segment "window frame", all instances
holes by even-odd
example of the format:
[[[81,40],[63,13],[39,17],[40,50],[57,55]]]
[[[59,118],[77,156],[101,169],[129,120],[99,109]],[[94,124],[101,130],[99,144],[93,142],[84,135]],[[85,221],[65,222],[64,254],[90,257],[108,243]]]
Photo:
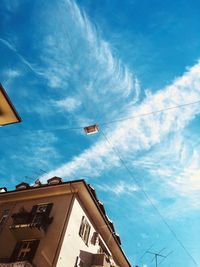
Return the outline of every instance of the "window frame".
[[[43,203],[37,204],[32,207],[31,214],[30,223],[36,224],[40,225],[41,224],[44,230],[45,231],[46,231],[48,226],[52,221],[53,218],[49,216],[53,207],[53,203],[51,202],[52,203],[48,202],[50,203]]]
[[[11,261],[15,262],[16,261],[28,261],[31,263],[35,255],[40,241],[37,239],[29,239],[27,240],[22,240],[16,243],[16,244],[11,257]]]
[[[79,235],[82,239],[87,246],[88,244],[89,239],[91,228],[91,227],[86,217],[84,216],[82,216],[82,218],[79,231]]]

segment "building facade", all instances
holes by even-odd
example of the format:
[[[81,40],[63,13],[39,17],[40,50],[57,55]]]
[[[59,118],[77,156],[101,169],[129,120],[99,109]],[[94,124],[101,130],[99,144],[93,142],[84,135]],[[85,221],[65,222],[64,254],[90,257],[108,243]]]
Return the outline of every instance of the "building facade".
[[[98,200],[94,189],[83,180],[78,180],[70,182],[62,182],[62,178],[54,177],[49,179],[47,184],[43,185],[38,181],[32,187],[25,183],[19,184],[14,191],[7,192],[6,188],[0,189],[0,267],[23,267],[27,266],[44,267],[54,266],[59,267],[131,267],[122,249],[119,236],[115,232],[114,226],[107,216],[103,204]]]

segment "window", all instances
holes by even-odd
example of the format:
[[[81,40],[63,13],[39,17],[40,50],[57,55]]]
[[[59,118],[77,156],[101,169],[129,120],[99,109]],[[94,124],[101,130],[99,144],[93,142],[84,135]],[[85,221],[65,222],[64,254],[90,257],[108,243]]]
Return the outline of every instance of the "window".
[[[4,225],[7,219],[9,213],[9,209],[5,209],[7,210],[4,210],[0,219],[0,227],[1,229]]]
[[[51,222],[52,221],[50,217],[49,219],[49,215],[51,211],[53,204],[54,203],[46,203],[44,204],[40,204],[33,206],[31,213],[32,214],[31,219],[31,223],[34,223],[40,225],[42,225],[46,228],[44,229],[45,231],[47,227]]]
[[[34,214],[40,214],[44,215],[44,214],[48,216],[49,216],[51,210],[53,205],[53,203],[46,203],[44,204],[40,204],[33,206],[31,213]]]
[[[39,242],[39,240],[25,240],[17,243],[13,252],[11,259],[11,261],[27,261],[32,262],[33,259],[37,249]]]
[[[85,243],[86,244],[88,244],[88,241],[90,232],[90,228],[91,228],[86,218],[83,216],[82,219],[80,227],[79,234]]]

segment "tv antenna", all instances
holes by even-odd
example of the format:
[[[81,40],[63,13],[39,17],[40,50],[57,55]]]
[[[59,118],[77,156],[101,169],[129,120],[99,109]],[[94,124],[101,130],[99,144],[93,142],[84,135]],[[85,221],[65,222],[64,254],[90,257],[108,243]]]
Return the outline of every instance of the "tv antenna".
[[[162,250],[158,252],[154,252],[147,250],[146,253],[153,254],[154,255],[154,259],[153,257],[152,262],[155,258],[155,266],[158,267],[158,260],[159,256],[160,258],[164,258],[163,259],[159,264],[165,260],[172,252],[172,251],[166,255],[159,254],[166,248],[163,248]]]

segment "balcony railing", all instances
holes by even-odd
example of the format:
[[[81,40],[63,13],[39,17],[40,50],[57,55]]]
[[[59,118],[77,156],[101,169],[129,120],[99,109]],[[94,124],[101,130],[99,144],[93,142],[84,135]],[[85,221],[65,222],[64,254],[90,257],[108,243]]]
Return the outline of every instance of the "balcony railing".
[[[11,262],[9,263],[10,262],[5,263],[1,263],[1,258],[0,261],[0,267],[33,267],[33,265],[26,261]]]
[[[23,210],[20,212],[12,215],[13,219],[13,224],[9,226],[10,231],[11,231],[17,240],[28,239],[32,238],[36,239],[40,239],[44,236],[49,224],[51,223],[53,218],[50,218],[46,216],[42,216],[36,219],[37,222],[33,222],[33,217],[32,213],[27,212]]]
[[[28,223],[24,224],[20,223],[22,224],[14,224],[10,226],[9,227],[10,231],[12,232],[16,239],[16,240],[29,239],[33,238],[36,239],[41,239],[45,234],[44,229],[40,224],[36,223]]]

